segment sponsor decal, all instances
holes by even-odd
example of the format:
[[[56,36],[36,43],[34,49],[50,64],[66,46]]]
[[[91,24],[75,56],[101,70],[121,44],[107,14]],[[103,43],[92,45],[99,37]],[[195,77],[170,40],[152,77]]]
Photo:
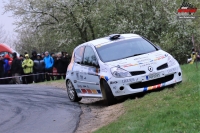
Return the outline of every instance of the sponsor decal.
[[[115,91],[115,93],[121,93],[119,91]]]
[[[135,82],[135,78],[129,78],[131,79],[126,79],[122,80],[122,84],[123,83]]]
[[[162,56],[164,55],[160,56],[153,60],[155,61],[160,60],[166,57],[167,56]]]
[[[139,64],[127,64],[120,67],[128,67],[133,66],[137,66]]]
[[[79,73],[77,71],[76,76],[78,80],[79,78]]]
[[[83,88],[82,85],[77,85],[78,88]]]
[[[147,58],[145,59],[139,60],[137,61],[138,63],[147,61],[151,61],[151,59]]]
[[[107,73],[107,68],[103,68],[99,71]]]
[[[154,85],[155,86],[144,87],[144,90],[142,91],[147,91],[157,89],[165,86],[165,83],[160,83],[162,84]]]
[[[76,89],[77,94],[78,93],[87,94],[101,94],[101,90],[89,89]]]
[[[148,56],[143,56],[145,57],[140,57],[134,58],[134,60],[138,60],[148,58]]]
[[[80,80],[83,80],[83,75],[80,75]]]
[[[149,63],[140,65],[140,69],[142,67],[150,66],[151,65],[155,65],[157,63],[155,62],[151,62]]]
[[[81,89],[82,93],[87,93],[86,89]]]
[[[173,73],[177,71],[177,67],[167,70],[168,75],[169,73]]]
[[[76,89],[77,94],[78,93],[81,93],[81,90],[80,89]]]
[[[111,81],[110,84],[117,84],[119,82],[115,81]]]

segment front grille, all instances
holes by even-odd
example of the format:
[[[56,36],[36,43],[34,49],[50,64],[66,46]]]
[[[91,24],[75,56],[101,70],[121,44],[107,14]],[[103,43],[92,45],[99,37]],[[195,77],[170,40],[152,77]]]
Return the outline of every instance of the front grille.
[[[168,68],[168,64],[166,63],[162,65],[158,67],[157,66],[157,70],[161,70],[167,68]]]
[[[174,74],[170,75],[169,75],[161,78],[148,81],[144,82],[143,82],[132,84],[129,86],[133,89],[142,88],[156,85],[167,82],[173,79],[174,78]]]
[[[132,76],[134,76],[144,74],[147,72],[143,71],[133,71],[131,72],[130,72]]]

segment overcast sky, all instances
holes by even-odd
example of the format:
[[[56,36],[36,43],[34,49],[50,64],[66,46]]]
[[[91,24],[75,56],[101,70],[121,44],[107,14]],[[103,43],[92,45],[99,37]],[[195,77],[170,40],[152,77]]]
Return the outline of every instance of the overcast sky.
[[[0,25],[3,25],[4,27],[4,31],[5,29],[6,33],[8,33],[12,40],[12,38],[17,35],[16,34],[14,31],[14,30],[16,26],[13,24],[15,20],[12,16],[12,14],[10,12],[8,13],[3,14],[4,10],[3,8],[4,4],[3,1],[8,1],[6,0],[0,0]],[[8,42],[7,43],[9,46]]]

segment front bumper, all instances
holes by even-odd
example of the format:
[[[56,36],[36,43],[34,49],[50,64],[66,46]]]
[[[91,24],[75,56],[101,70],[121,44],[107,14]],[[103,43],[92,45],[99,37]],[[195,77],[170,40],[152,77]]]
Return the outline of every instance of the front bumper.
[[[148,77],[149,75],[146,74],[135,76],[124,78],[118,78],[112,77],[108,82],[109,85],[112,91],[114,96],[120,96],[132,94],[136,93],[143,92],[160,88],[174,84],[182,81],[182,73],[179,65],[175,65],[175,66],[165,69],[159,71],[156,73],[160,73],[161,77],[156,79],[149,80]]]

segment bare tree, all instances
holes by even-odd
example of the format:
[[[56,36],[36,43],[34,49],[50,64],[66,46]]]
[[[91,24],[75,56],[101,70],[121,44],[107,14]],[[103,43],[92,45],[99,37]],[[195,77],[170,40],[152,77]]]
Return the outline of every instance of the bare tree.
[[[8,38],[6,31],[4,29],[3,25],[0,25],[0,43],[6,43],[6,42]]]

